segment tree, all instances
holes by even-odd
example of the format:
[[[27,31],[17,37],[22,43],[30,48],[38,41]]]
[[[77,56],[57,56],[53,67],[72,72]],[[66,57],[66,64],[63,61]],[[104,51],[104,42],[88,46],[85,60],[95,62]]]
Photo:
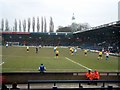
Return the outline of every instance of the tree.
[[[21,32],[21,20],[19,20],[19,32]]]
[[[30,27],[31,23],[30,22],[30,18],[28,18],[28,32],[30,32]]]
[[[1,30],[4,31],[4,19],[2,17],[1,26]]]
[[[47,29],[46,19],[44,16],[44,32],[47,32],[47,30],[46,27]]]
[[[54,24],[51,16],[50,19],[50,23],[49,28],[49,32],[53,32],[54,30]]]
[[[26,32],[26,20],[24,20],[23,23],[23,31]]]
[[[40,28],[39,17],[37,17],[37,32],[39,32]]]
[[[55,32],[72,32],[72,28],[70,27],[63,27],[59,26],[58,30]]]
[[[41,32],[43,32],[43,17],[41,17]]]
[[[7,19],[6,18],[5,27],[5,31],[9,31],[9,24]]]
[[[33,17],[32,28],[33,28],[33,32],[35,32],[35,17]]]
[[[72,23],[71,26],[72,32],[76,32],[78,27],[78,24],[76,23]]]
[[[80,23],[82,24],[78,24],[78,26],[77,31],[86,30],[90,28],[91,26],[87,23]]]
[[[15,18],[14,28],[15,26],[15,31],[17,31],[17,20]]]

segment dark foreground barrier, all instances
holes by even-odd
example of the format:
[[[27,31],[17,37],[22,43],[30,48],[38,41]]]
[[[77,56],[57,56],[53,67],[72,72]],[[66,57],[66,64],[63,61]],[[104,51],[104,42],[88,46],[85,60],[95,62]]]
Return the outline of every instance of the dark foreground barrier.
[[[43,73],[35,72],[15,72],[13,73],[2,73],[2,75],[4,78],[5,83],[9,83],[7,84],[11,83],[10,84],[14,82],[21,83],[27,83],[29,79],[30,80],[83,80],[87,79],[85,77],[85,72],[47,72]],[[119,80],[120,78],[120,72],[100,72],[100,80]]]
[[[117,83],[118,84],[118,87],[114,88],[114,87],[112,87],[112,86],[110,87],[111,89],[112,90],[112,88],[114,89],[120,89],[119,84],[120,84],[120,80],[28,80],[28,90],[30,90],[30,86],[31,84],[38,84],[38,83],[53,83],[54,85],[53,85],[53,89],[57,89],[57,86],[56,85],[57,83],[79,83],[79,87],[78,88],[82,88],[82,86],[81,85],[82,83],[102,83],[103,84],[102,87],[101,87],[102,89],[105,88],[105,83],[115,83],[116,84]],[[100,87],[97,87],[98,89],[100,89]],[[70,88],[69,89],[70,89]],[[76,89],[77,89],[77,88]],[[109,90],[110,90],[110,89]]]

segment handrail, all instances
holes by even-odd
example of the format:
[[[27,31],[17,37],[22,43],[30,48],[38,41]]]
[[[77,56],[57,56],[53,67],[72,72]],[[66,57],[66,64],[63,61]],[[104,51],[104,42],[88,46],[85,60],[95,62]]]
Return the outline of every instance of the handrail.
[[[36,74],[40,72],[3,72],[1,73],[0,74]],[[64,74],[77,73],[85,74],[87,72],[48,72],[48,71],[44,73],[48,74],[52,74],[57,73],[55,74],[59,73],[58,74],[64,73]],[[100,74],[104,74],[104,73],[108,74],[113,73],[120,74],[120,72],[99,72]]]
[[[106,86],[105,85],[105,83],[119,83],[120,85],[120,80],[28,80],[28,90],[30,90],[30,84],[41,83],[54,83],[54,86],[56,86],[56,83],[79,83],[79,87],[80,89],[81,83],[103,83],[103,86],[102,87]]]

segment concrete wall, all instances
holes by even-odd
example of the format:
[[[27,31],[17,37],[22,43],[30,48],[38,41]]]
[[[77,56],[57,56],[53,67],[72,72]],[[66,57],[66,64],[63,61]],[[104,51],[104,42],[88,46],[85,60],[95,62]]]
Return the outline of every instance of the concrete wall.
[[[43,74],[35,72],[36,73],[27,72],[29,73],[25,72],[25,73],[23,72],[21,73],[3,73],[2,75],[4,78],[4,82],[7,83],[11,83],[15,82],[20,83],[27,83],[29,79],[30,80],[85,80],[85,78],[86,80],[85,73],[81,72],[80,73],[76,72],[72,72],[71,73],[69,72],[64,73],[62,72],[55,73],[57,72],[53,73],[55,72],[47,72]],[[112,72],[114,73],[100,73],[100,80],[118,80],[120,75],[120,73],[117,73],[119,74]]]

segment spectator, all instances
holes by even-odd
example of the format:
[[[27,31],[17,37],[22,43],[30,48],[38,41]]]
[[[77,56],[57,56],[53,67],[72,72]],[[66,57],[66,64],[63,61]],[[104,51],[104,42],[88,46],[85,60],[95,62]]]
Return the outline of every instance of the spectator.
[[[93,74],[91,70],[88,70],[88,72],[86,72],[86,79],[89,80],[93,80]],[[92,84],[90,83],[92,82],[88,82],[88,85]]]
[[[93,79],[95,80],[99,80],[100,78],[100,77],[99,73],[96,69],[93,74]]]
[[[17,87],[17,83],[15,81],[12,85],[12,88],[9,90],[21,90]]]
[[[9,90],[5,84],[3,83],[2,82],[2,86],[1,90]]]
[[[46,71],[46,68],[42,63],[39,67],[39,71],[42,72]]]
[[[99,72],[96,70],[93,72],[93,80],[99,80],[100,78]],[[95,84],[97,85],[97,81]]]
[[[91,70],[88,70],[88,72],[86,72],[86,79],[89,80],[93,80],[93,74]]]

